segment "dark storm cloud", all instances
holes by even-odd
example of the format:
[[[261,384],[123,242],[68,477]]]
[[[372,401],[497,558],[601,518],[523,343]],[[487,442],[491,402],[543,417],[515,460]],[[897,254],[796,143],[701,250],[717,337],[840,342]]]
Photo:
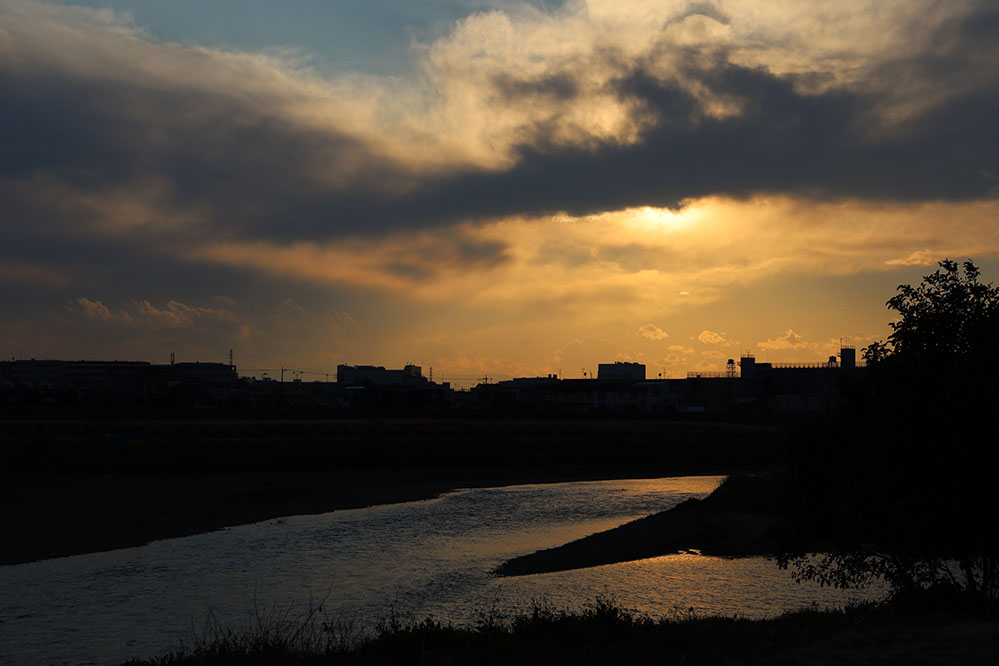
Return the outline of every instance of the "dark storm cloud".
[[[632,65],[603,90],[655,119],[634,142],[607,141],[576,144],[553,140],[543,121],[524,135],[512,166],[500,169],[457,166],[425,172],[397,162],[348,132],[308,127],[281,114],[287,100],[212,87],[81,73],[69,65],[34,64],[28,56],[0,64],[0,188],[10,205],[7,225],[36,225],[40,220],[70,228],[87,222],[87,214],[25,193],[26,184],[50,183],[56,197],[69,193],[94,199],[154,183],[159,187],[155,207],[164,215],[194,210],[199,225],[185,229],[186,238],[317,239],[447,225],[514,214],[531,216],[557,212],[584,214],[641,205],[678,206],[686,199],[709,195],[747,197],[757,193],[780,193],[823,200],[855,198],[883,201],[964,200],[989,197],[989,173],[999,173],[999,81],[991,71],[975,71],[976,63],[993,62],[999,49],[999,11],[985,8],[973,17],[944,23],[929,40],[933,51],[880,64],[867,85],[831,87],[815,94],[793,77],[728,63],[723,56],[679,58],[678,77],[666,80],[643,61]],[[538,96],[566,103],[583,94],[577,67],[533,79],[512,74],[492,78],[490,93],[507,105]],[[881,116],[899,80],[965,83],[896,125]],[[708,115],[688,83],[735,103],[738,113]],[[456,243],[456,250],[473,263],[499,259],[504,248]],[[705,4],[701,14],[718,14]]]
[[[721,119],[704,117],[696,100],[679,86],[658,81],[640,70],[617,82],[621,96],[641,99],[659,115],[659,122],[636,145],[589,148],[553,147],[542,138],[521,148],[517,165],[507,171],[466,173],[427,185],[396,203],[382,204],[369,212],[419,225],[447,219],[474,219],[514,214],[535,215],[560,212],[580,215],[641,205],[676,207],[685,199],[711,195],[746,197],[756,194],[781,193],[821,200],[855,198],[879,201],[971,200],[989,197],[992,183],[986,175],[999,170],[999,86],[971,91],[935,108],[910,123],[905,131],[880,137],[869,133],[876,96],[837,90],[811,95],[796,92],[793,79],[776,77],[764,71],[722,64],[700,74],[699,80],[742,101],[742,113]]]
[[[71,187],[97,191],[152,179],[168,181],[175,205],[206,205],[216,210],[220,223],[229,220],[237,227],[245,223],[255,226],[254,217],[281,210],[281,202],[309,194],[312,170],[348,168],[355,180],[373,183],[394,182],[403,177],[398,167],[372,157],[361,141],[328,131],[308,130],[277,117],[268,107],[257,108],[236,96],[195,90],[151,88],[117,82],[76,80],[59,73],[41,72],[29,78],[0,74],[0,140],[6,148],[0,152],[0,177],[15,180],[44,175]]]
[[[677,86],[665,85],[639,72],[620,82],[621,93],[642,99],[660,115],[660,122],[635,145],[584,149],[540,150],[534,146],[523,146],[517,166],[501,174],[467,174],[442,185],[415,207],[427,209],[461,207],[460,215],[534,214],[558,211],[582,214],[639,205],[675,206],[685,199],[708,195],[747,196],[757,193],[783,193],[819,199],[856,198],[886,201],[953,200],[984,198],[990,185],[983,173],[999,169],[999,87],[965,94],[924,114],[899,136],[870,137],[864,126],[874,101],[871,96],[838,91],[815,95],[797,94],[790,80],[777,78],[764,71],[724,65],[703,74],[701,80],[742,100],[743,113],[719,120],[699,115],[697,102]]]

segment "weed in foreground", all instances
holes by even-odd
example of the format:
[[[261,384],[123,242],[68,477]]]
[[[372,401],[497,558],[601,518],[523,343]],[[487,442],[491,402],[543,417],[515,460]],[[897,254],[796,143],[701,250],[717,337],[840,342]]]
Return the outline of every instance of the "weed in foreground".
[[[297,613],[290,609],[260,613],[242,630],[233,632],[213,618],[192,649],[138,664],[181,666],[212,664],[330,664],[348,666],[359,664],[472,664],[487,666],[547,664],[743,664],[798,663],[878,663],[902,650],[928,657],[912,663],[995,663],[993,657],[999,653],[999,636],[991,619],[985,627],[979,615],[954,613],[951,609],[918,609],[871,603],[835,610],[804,609],[769,620],[699,616],[691,609],[677,608],[671,616],[655,619],[623,609],[611,600],[598,598],[578,612],[555,608],[545,602],[533,601],[529,611],[506,621],[493,612],[471,627],[456,627],[429,617],[419,621],[390,615],[372,635],[357,631],[351,624],[331,623],[321,601]],[[976,640],[954,653],[955,637],[965,636],[972,630]],[[959,661],[934,660],[940,652]]]

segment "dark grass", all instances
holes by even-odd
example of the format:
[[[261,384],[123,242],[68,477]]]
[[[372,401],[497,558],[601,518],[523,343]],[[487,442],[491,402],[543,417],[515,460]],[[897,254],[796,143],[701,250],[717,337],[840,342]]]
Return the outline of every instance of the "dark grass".
[[[112,473],[142,474],[363,469],[410,469],[535,467],[557,469],[564,466],[644,466],[660,468],[669,465],[708,466],[773,465],[778,459],[781,431],[749,425],[637,420],[385,420],[206,420],[133,422],[87,421],[0,421],[0,460],[5,470],[22,474],[47,474],[103,476]],[[106,442],[107,432],[133,432],[149,436],[147,445],[133,446]]]
[[[530,612],[508,622],[486,615],[473,627],[456,627],[430,618],[416,623],[390,618],[369,635],[327,618],[320,604],[293,618],[286,613],[255,618],[243,631],[231,631],[213,622],[192,646],[158,658],[127,663],[131,665],[184,666],[215,664],[482,664],[486,665],[549,664],[995,664],[999,658],[999,622],[994,612],[952,601],[865,604],[841,610],[803,610],[767,620],[697,616],[679,609],[669,617],[654,619],[625,611],[609,601],[600,599],[577,613],[535,604]]]

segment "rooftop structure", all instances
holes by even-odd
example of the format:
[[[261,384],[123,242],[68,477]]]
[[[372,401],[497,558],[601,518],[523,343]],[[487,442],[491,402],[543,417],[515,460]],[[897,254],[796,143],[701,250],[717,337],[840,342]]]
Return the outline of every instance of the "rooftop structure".
[[[428,380],[422,376],[422,367],[414,365],[406,365],[402,370],[393,370],[378,366],[364,365],[354,366],[342,364],[337,366],[337,383],[346,386],[420,386],[428,384]]]
[[[600,381],[644,381],[646,378],[646,367],[644,364],[627,362],[616,362],[612,364],[599,364],[597,379]]]

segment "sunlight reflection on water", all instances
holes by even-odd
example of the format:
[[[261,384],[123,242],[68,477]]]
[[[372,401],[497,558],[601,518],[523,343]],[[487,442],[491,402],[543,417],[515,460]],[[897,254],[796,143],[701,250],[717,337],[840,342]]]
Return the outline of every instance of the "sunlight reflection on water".
[[[558,608],[578,609],[602,596],[625,608],[659,617],[692,607],[697,613],[761,617],[808,605],[841,605],[850,596],[810,585],[798,585],[765,558],[725,559],[683,554],[566,572],[499,579],[487,573],[507,558],[563,543],[711,492],[723,477],[681,477],[665,479],[598,481],[461,490],[433,500],[274,520],[190,537],[161,541],[142,547],[0,568],[0,661],[7,663],[103,663],[163,653],[181,641],[189,643],[210,610],[224,621],[243,626],[254,608],[299,607],[328,594],[325,607],[335,616],[370,627],[393,612],[420,620],[428,615],[460,624],[475,622],[483,612],[502,618],[528,610],[533,599]]]

